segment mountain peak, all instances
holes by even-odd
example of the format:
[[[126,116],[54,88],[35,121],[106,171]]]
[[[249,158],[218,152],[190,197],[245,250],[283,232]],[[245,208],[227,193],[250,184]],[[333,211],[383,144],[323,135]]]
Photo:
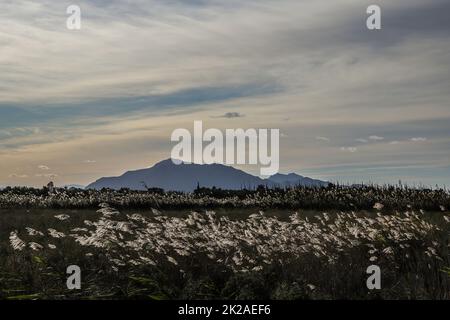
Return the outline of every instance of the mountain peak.
[[[173,160],[171,158],[163,160],[159,162],[158,162],[151,167],[155,167],[168,166],[175,165],[174,161],[178,161],[177,160]]]

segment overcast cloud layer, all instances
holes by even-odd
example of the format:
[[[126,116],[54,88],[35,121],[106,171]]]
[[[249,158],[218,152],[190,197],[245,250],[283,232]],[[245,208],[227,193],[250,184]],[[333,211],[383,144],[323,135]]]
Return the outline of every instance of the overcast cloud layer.
[[[332,181],[394,183],[401,180],[411,183],[450,185],[450,2],[445,0],[418,0],[376,1],[382,8],[382,30],[373,32],[366,29],[366,9],[373,1],[347,0],[332,1],[302,0],[185,0],[83,1],[48,1],[0,0],[0,185],[43,185],[51,179],[60,185],[70,183],[88,184],[100,177],[120,174],[126,170],[145,167],[170,156],[170,133],[177,128],[192,128],[193,120],[204,120],[204,127],[229,128],[281,128],[281,171],[298,173]],[[66,28],[66,7],[77,3],[82,9],[82,30],[71,31]],[[256,174],[259,168],[243,168]]]

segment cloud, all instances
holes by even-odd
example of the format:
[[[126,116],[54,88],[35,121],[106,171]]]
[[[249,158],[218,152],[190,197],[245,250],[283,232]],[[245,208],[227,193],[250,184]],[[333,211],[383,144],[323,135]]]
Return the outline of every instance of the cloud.
[[[358,152],[356,151],[358,150],[357,147],[341,147],[342,152],[343,151],[346,151],[352,153]]]
[[[359,138],[355,140],[358,142],[365,143],[369,142],[368,141],[367,139]]]
[[[54,178],[58,177],[58,175],[53,173],[48,173],[50,174],[36,174],[35,176],[39,178]]]
[[[28,178],[28,175],[24,174],[19,174],[13,173],[15,174],[11,174],[10,173],[9,178]]]
[[[427,138],[423,137],[414,137],[410,139],[412,142],[422,142],[427,141]]]
[[[96,163],[98,161],[94,160],[84,160],[83,163],[90,164]]]
[[[44,165],[40,165],[39,164],[38,169],[43,170],[50,170],[50,168],[48,166]]]
[[[336,1],[325,4],[312,0],[270,0],[110,1],[106,5],[98,1],[79,0],[83,13],[82,30],[74,32],[65,29],[65,6],[50,0],[40,0],[39,4],[26,0],[2,1],[2,26],[8,33],[1,32],[0,163],[0,182],[7,181],[9,172],[26,172],[31,174],[25,183],[41,185],[41,181],[27,170],[39,163],[57,163],[62,182],[86,184],[99,177],[118,173],[121,169],[144,167],[170,155],[169,136],[174,128],[191,126],[194,119],[213,119],[218,128],[229,126],[225,112],[239,109],[239,116],[246,114],[245,126],[256,128],[278,127],[293,139],[284,139],[281,148],[282,163],[301,170],[318,166],[322,168],[357,167],[370,162],[373,167],[392,160],[397,166],[416,161],[421,168],[436,167],[449,158],[450,111],[448,107],[450,75],[445,67],[450,59],[450,2],[443,0],[382,0],[378,2],[383,11],[383,29],[373,33],[365,29],[366,5],[357,0]],[[380,141],[367,138],[367,133],[377,133],[403,141],[410,141],[411,137],[426,137],[436,143],[428,144],[426,154],[408,148],[407,144],[394,153],[388,143],[374,143],[355,157],[347,146],[344,152],[322,147],[311,136],[329,137],[340,146]],[[437,170],[422,169],[403,172],[407,176],[432,179],[448,184],[448,176]],[[89,166],[82,159],[95,159],[105,166]],[[379,177],[391,181],[402,177],[390,174]],[[355,137],[366,138],[355,143]],[[296,167],[301,157],[302,168]],[[356,173],[348,169],[347,176]]]
[[[396,145],[400,143],[400,141],[395,141],[397,140],[389,142],[390,145]]]
[[[330,139],[326,137],[320,136],[316,136],[316,138],[314,139],[327,142],[331,141],[330,140]]]
[[[246,116],[238,112],[228,112],[222,115],[216,117],[219,118],[228,118],[226,119],[239,118]]]
[[[376,141],[380,141],[384,140],[384,137],[373,135],[368,138],[371,140]]]

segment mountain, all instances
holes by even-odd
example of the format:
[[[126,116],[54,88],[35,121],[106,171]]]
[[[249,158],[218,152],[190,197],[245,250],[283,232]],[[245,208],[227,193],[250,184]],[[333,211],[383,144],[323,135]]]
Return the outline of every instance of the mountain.
[[[327,182],[306,177],[293,173],[287,174],[282,174],[278,173],[270,177],[269,178],[268,180],[274,183],[275,186],[285,187],[288,186],[326,186],[330,183],[328,182]]]
[[[328,183],[322,181],[305,178],[301,176],[284,175],[275,175],[268,179],[263,179],[232,167],[219,164],[201,165],[197,164],[183,163],[179,165],[175,165],[170,158],[160,162],[149,168],[133,171],[129,171],[118,177],[108,177],[102,178],[87,186],[86,189],[97,189],[108,188],[113,189],[128,188],[134,190],[146,190],[146,186],[150,188],[161,188],[167,191],[176,191],[191,192],[199,185],[202,187],[215,187],[223,189],[234,190],[245,188],[255,188],[260,185],[266,185],[270,187],[277,186],[285,186],[286,181],[291,185],[297,185],[302,184],[304,180],[310,186],[315,180],[320,185]],[[283,176],[290,177],[285,181]],[[276,180],[271,180],[274,176]]]

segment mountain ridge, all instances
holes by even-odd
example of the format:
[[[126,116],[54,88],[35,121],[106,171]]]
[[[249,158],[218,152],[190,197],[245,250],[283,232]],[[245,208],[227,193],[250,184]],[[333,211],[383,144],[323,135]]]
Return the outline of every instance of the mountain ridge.
[[[325,186],[329,184],[328,182],[313,179],[301,176],[294,173],[284,175],[280,173],[266,179],[255,176],[233,167],[220,164],[208,164],[182,163],[178,165],[174,164],[172,159],[166,159],[157,163],[149,168],[135,170],[126,172],[120,176],[114,177],[103,177],[88,185],[86,189],[98,189],[106,188],[115,189],[128,188],[134,190],[145,190],[148,188],[160,188],[166,191],[175,191],[190,192],[194,191],[197,186],[213,188],[212,187],[231,190],[252,189],[261,185],[265,185],[269,187],[283,187],[299,185],[312,186]]]

